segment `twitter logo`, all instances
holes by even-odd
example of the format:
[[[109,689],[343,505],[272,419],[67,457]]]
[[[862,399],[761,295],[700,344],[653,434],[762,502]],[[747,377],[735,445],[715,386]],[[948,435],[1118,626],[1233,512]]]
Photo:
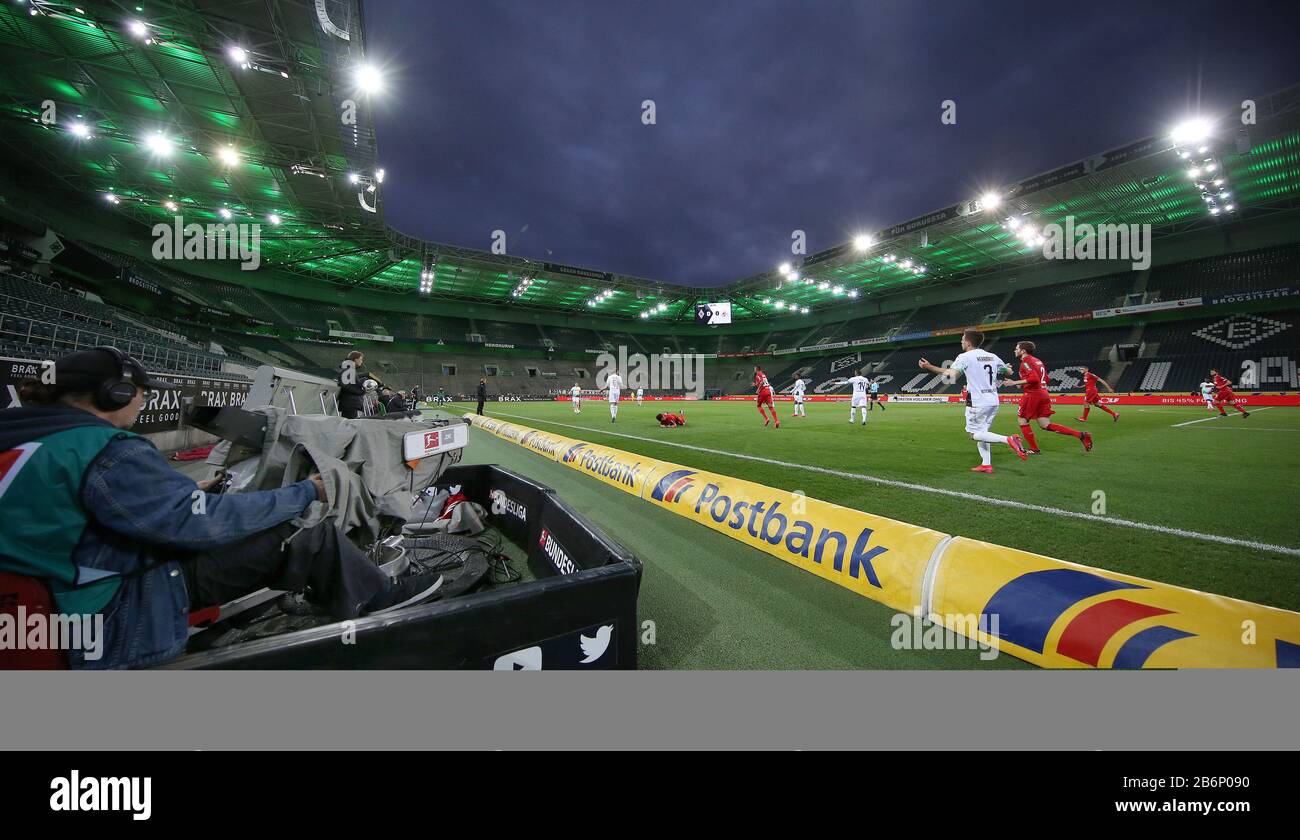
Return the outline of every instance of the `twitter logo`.
[[[601,658],[607,650],[613,632],[613,625],[604,625],[598,629],[594,639],[580,634],[580,647],[585,657],[580,661],[581,665],[591,663]]]

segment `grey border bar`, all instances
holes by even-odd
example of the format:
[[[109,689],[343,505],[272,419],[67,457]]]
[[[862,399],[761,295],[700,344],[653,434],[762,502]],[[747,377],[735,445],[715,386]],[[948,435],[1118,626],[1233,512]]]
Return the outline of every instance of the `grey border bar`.
[[[8,749],[116,750],[421,749],[1039,749],[1100,750],[1168,749],[1260,750],[1296,748],[1300,742],[1294,714],[1300,672],[1197,671],[1193,672],[803,672],[455,673],[445,672],[7,673],[0,677],[0,745]]]

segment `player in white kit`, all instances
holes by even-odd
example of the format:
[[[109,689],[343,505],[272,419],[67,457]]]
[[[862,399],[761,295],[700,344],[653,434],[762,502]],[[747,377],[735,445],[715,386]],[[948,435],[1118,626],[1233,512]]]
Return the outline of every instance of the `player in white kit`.
[[[642,388],[638,388],[635,393],[636,403],[639,407],[642,403],[643,397],[643,393],[644,393]]]
[[[805,404],[804,402],[806,385],[804,380],[800,379],[796,379],[792,392],[792,395],[794,407],[793,416],[806,416]]]
[[[847,381],[852,387],[852,394],[849,423],[854,423],[857,410],[861,408],[861,424],[865,426],[867,422],[868,400],[867,394],[871,382],[860,374],[856,374]]]
[[[1213,383],[1208,381],[1202,381],[1200,388],[1201,393],[1206,405],[1207,411],[1214,411],[1214,402],[1216,389]]]
[[[576,414],[580,414],[581,394],[581,390],[578,384],[576,382],[570,390],[571,400],[573,408],[573,412]]]
[[[1006,436],[994,434],[989,431],[999,407],[998,377],[1011,369],[994,354],[979,349],[984,342],[984,333],[971,329],[964,332],[961,341],[963,351],[953,363],[951,368],[942,368],[932,364],[923,358],[918,361],[919,367],[935,374],[956,378],[959,373],[965,376],[967,384],[966,430],[976,442],[981,458],[981,465],[970,469],[975,472],[992,473],[991,457],[992,443],[1006,443],[1023,461],[1028,458],[1018,435]]]
[[[623,380],[619,374],[616,372],[610,374],[607,381],[608,399],[611,418],[611,422],[616,422],[618,412],[620,393],[623,386]]]

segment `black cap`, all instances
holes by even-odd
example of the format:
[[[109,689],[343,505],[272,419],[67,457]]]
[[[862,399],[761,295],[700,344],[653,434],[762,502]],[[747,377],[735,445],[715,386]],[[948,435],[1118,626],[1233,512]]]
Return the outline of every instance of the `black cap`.
[[[181,386],[152,378],[138,361],[124,353],[118,354],[112,348],[99,347],[92,349],[75,352],[62,357],[55,362],[55,384],[59,387],[77,390],[97,388],[103,382],[119,378],[123,375],[124,368],[128,372],[133,383],[141,389],[176,390]]]

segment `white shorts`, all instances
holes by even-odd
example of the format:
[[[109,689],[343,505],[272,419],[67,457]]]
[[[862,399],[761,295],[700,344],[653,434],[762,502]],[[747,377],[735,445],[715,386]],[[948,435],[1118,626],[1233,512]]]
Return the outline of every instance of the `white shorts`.
[[[610,389],[608,397],[608,401],[612,404],[618,404],[620,397],[620,391],[616,389]]]
[[[965,408],[966,424],[965,428],[968,433],[987,432],[991,427],[1000,405],[991,405],[989,406],[969,406]]]
[[[794,395],[793,398],[794,403],[799,404],[804,404],[804,397],[801,395]]]
[[[851,407],[857,408],[858,407],[867,407],[868,402],[866,396],[856,396],[852,398]]]
[[[581,402],[581,397],[573,397],[572,402],[575,408],[580,406]]]

